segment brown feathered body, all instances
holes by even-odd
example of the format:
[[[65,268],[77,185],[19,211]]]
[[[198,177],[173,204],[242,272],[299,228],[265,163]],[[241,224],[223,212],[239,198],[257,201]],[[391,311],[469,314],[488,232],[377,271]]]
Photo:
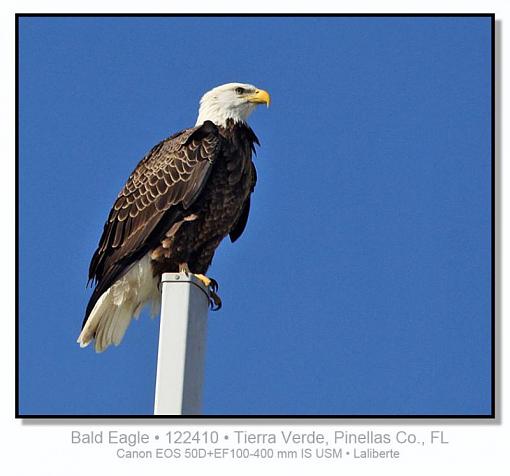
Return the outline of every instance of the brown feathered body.
[[[177,270],[180,263],[187,263],[191,272],[205,274],[211,263],[216,249],[225,236],[230,234],[233,242],[241,234],[246,224],[249,208],[250,195],[256,182],[256,171],[251,157],[253,144],[257,140],[252,131],[245,126],[233,125],[219,130],[222,140],[222,151],[212,168],[210,176],[202,192],[188,209],[182,220],[174,222],[166,232],[158,247],[151,252],[155,274],[160,274]]]
[[[110,344],[120,342],[131,317],[120,331],[115,330],[128,313],[137,314],[146,301],[154,297],[154,290],[134,290],[137,285],[142,286],[148,265],[156,283],[163,272],[178,272],[180,264],[187,263],[190,272],[205,274],[222,239],[229,234],[232,241],[236,240],[244,230],[248,216],[251,195],[256,182],[256,171],[251,157],[258,139],[248,125],[227,121],[225,128],[206,120],[202,125],[182,131],[163,141],[152,149],[138,165],[119,194],[110,213],[97,249],[90,263],[89,277],[96,285],[87,307],[79,342],[85,345],[96,336],[96,350],[102,350]],[[100,317],[115,308],[119,315]]]

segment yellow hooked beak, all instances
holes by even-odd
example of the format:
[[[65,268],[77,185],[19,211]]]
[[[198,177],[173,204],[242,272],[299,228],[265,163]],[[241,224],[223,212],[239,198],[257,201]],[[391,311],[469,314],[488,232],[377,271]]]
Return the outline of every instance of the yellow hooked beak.
[[[266,104],[268,108],[270,104],[270,96],[268,92],[264,90],[258,89],[252,94],[252,95],[247,97],[248,102],[258,104]]]

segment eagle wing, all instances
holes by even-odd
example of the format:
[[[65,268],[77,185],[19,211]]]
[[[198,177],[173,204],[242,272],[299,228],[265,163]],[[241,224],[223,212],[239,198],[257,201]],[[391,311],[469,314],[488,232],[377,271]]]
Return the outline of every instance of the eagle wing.
[[[231,242],[234,243],[242,234],[247,224],[249,214],[250,210],[250,201],[251,193],[253,193],[257,180],[257,174],[255,166],[251,161],[251,178],[250,193],[245,201],[240,215],[237,221],[231,229],[229,234]]]
[[[156,243],[152,243],[174,223],[185,215],[186,211],[199,195],[207,181],[211,168],[221,149],[222,139],[216,126],[207,120],[203,125],[178,133],[155,146],[139,163],[118,196],[106,222],[98,247],[91,260],[89,271],[89,281],[96,281],[96,287],[88,305],[85,320],[102,294],[129,269],[130,265],[146,253]]]

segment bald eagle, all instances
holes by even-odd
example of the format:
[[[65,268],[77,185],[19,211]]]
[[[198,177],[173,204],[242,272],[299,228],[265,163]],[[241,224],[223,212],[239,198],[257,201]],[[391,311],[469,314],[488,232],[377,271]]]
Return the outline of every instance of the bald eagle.
[[[256,184],[256,171],[251,156],[260,141],[245,121],[258,104],[269,105],[270,97],[267,92],[250,84],[230,83],[213,88],[201,98],[198,117],[195,126],[177,133],[156,145],[139,163],[120,192],[110,212],[97,248],[91,260],[88,280],[96,284],[87,307],[78,343],[84,348],[95,338],[95,349],[99,353],[112,344],[119,345],[132,318],[138,316],[145,304],[152,304],[152,315],[158,314],[160,306],[159,284],[162,273],[169,272],[193,273],[209,288],[213,307],[221,306],[216,282],[205,275],[212,261],[214,253],[223,238],[229,235],[232,242],[237,240],[246,226],[250,205],[250,196]]]

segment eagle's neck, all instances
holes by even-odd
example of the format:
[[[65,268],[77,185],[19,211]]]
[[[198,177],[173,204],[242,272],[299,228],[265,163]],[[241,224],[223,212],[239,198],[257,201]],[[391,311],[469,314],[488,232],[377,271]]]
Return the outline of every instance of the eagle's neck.
[[[245,123],[248,117],[254,109],[256,105],[252,103],[247,102],[241,105],[236,105],[235,107],[220,101],[216,98],[213,100],[204,97],[200,104],[199,113],[195,126],[199,126],[208,120],[220,127],[226,127],[227,122],[235,123]]]

